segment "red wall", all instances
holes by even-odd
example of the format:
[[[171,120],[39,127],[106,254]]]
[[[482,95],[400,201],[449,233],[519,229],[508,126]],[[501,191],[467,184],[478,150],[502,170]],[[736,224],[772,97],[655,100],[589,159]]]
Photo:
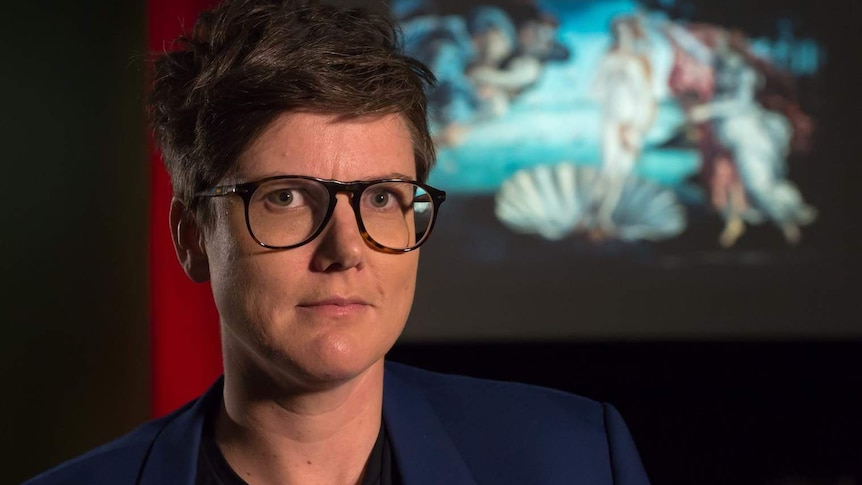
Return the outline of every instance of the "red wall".
[[[177,261],[171,241],[168,215],[172,191],[160,154],[150,139],[151,200],[150,205],[150,290],[152,377],[152,414],[160,417],[195,397],[205,390],[222,371],[217,314],[208,284],[195,284],[186,277]],[[214,0],[149,0],[147,9],[148,25],[148,47],[151,54],[173,49],[173,41],[182,33],[191,29],[198,13],[214,4]]]

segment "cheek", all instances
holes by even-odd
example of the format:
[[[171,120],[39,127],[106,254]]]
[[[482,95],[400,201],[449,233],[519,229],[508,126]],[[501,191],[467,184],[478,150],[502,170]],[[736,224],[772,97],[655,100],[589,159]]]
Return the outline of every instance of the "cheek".
[[[298,278],[309,264],[300,262],[297,254],[292,254],[273,252],[268,254],[238,254],[225,265],[225,271],[221,272],[223,284],[219,285],[224,291],[234,293],[236,297],[254,301],[259,306],[276,301],[293,301],[297,288],[302,288],[302,282]]]
[[[388,275],[388,279],[391,283],[392,293],[395,297],[395,301],[391,302],[393,304],[393,308],[397,308],[399,312],[403,313],[405,321],[412,305],[415,289],[418,266],[418,250],[412,252],[396,256],[399,260],[395,269]]]
[[[259,292],[249,290],[260,287],[260,274],[254,270],[249,258],[236,252],[236,248],[226,248],[216,254],[210,256],[210,266],[212,293],[221,319],[227,323],[247,320],[246,309],[261,307],[255,300],[260,297]]]
[[[271,321],[280,306],[278,302],[290,301],[291,294],[289,290],[296,287],[297,283],[290,275],[300,275],[301,258],[305,252],[299,249],[288,252],[273,251],[260,247],[248,235],[244,225],[244,220],[230,220],[232,227],[222,221],[208,240],[208,252],[212,291],[220,316],[231,326],[241,325],[247,326],[256,321]]]

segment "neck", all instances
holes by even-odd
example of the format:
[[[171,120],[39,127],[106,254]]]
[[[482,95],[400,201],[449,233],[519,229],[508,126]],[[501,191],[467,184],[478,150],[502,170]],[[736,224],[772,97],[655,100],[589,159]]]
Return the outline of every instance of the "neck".
[[[255,376],[249,375],[248,367],[230,366],[226,358],[224,402],[215,422],[216,442],[230,465],[249,484],[296,484],[305,483],[349,485],[359,483],[369,455],[379,433],[382,411],[383,361],[379,361],[351,380],[310,389],[291,382],[285,383],[259,373]]]

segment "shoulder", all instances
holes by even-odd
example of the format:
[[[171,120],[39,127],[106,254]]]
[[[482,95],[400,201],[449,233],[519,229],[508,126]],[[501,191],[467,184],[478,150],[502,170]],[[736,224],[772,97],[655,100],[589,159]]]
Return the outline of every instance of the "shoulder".
[[[529,384],[484,379],[460,375],[438,373],[388,361],[386,371],[424,391],[429,400],[443,403],[476,402],[487,404],[504,412],[511,410],[519,411],[525,408],[536,409],[535,406],[577,416],[583,419],[583,413],[592,414],[601,413],[602,404],[591,399],[562,391]]]
[[[476,472],[482,470],[499,483],[510,483],[512,477],[527,470],[525,463],[541,464],[542,473],[557,473],[561,476],[597,477],[594,483],[608,483],[603,477],[613,477],[609,482],[620,484],[648,484],[635,446],[624,420],[612,405],[562,391],[531,385],[436,373],[388,362],[389,383],[412,388],[428,402],[446,430]]]
[[[421,391],[444,423],[450,424],[455,434],[462,435],[467,439],[473,430],[482,440],[493,434],[514,437],[521,435],[552,438],[559,436],[574,436],[581,442],[592,445],[606,442],[606,430],[607,406],[591,399],[552,389],[526,384],[489,380],[463,376],[441,374],[396,364],[389,364],[387,370]]]
[[[96,485],[103,484],[134,483],[154,441],[164,427],[192,406],[194,401],[169,415],[143,424],[122,437],[98,447],[82,455],[61,464],[27,481],[23,485],[44,485],[87,484]]]

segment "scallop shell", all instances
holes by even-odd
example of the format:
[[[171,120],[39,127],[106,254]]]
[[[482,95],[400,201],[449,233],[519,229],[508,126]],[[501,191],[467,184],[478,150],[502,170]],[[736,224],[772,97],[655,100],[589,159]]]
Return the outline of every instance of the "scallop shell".
[[[569,164],[543,165],[518,171],[503,183],[495,198],[496,203],[495,212],[497,218],[513,231],[521,233],[537,234],[548,240],[559,240],[574,232],[578,224],[584,217],[586,211],[579,195],[578,182],[579,174],[576,166]]]
[[[634,176],[627,176],[624,181],[621,195],[612,214],[612,223],[616,230],[616,238],[630,242],[640,240],[662,240],[677,236],[687,228],[686,212],[673,191],[662,187],[650,181]]]
[[[548,240],[559,240],[576,233],[592,233],[601,232],[604,238],[614,238],[629,242],[639,240],[659,240],[679,235],[686,227],[685,210],[672,191],[634,175],[617,176],[605,173],[595,167],[564,163],[552,165],[540,165],[518,171],[503,183],[495,198],[495,214],[502,223],[514,232],[538,235]],[[609,221],[601,221],[600,213],[609,204],[613,204]]]

